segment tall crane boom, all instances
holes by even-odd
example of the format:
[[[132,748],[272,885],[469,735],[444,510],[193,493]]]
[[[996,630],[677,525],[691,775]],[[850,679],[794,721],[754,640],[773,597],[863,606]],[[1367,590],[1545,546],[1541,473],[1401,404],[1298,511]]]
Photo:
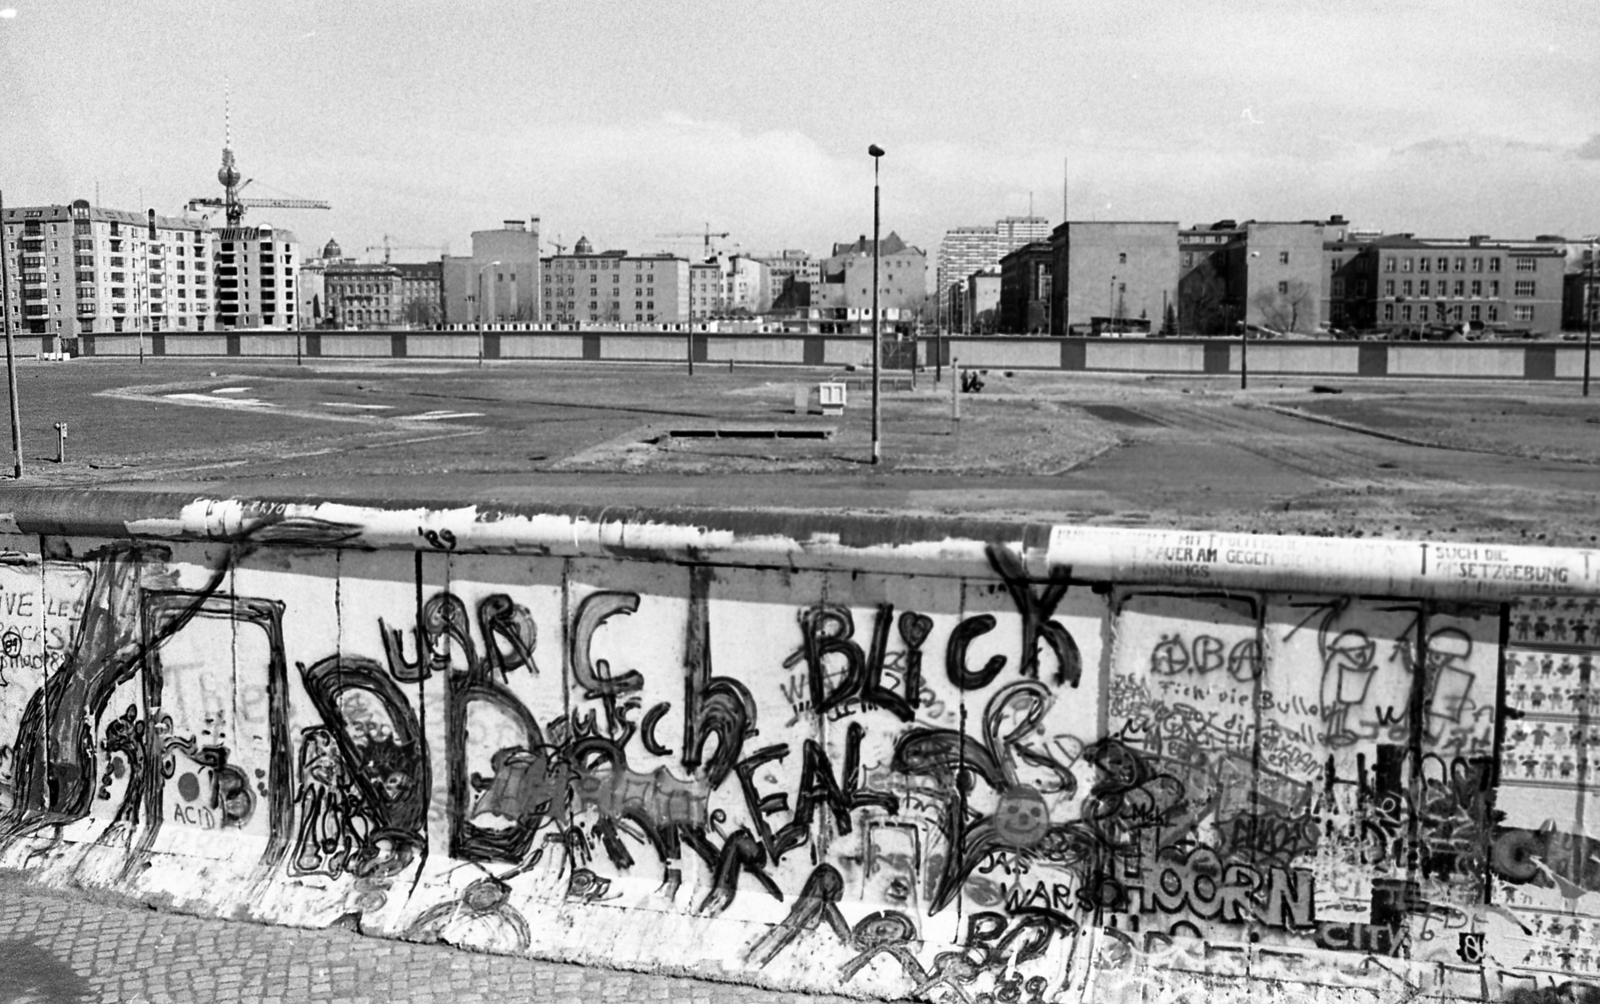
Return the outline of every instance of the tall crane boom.
[[[391,254],[393,250],[438,250],[443,258],[449,255],[449,243],[438,247],[418,245],[407,245],[393,243],[394,238],[385,233],[382,237],[382,244],[365,248],[365,252],[369,253],[380,250],[384,252],[383,263],[387,265],[391,263]]]
[[[712,238],[726,239],[730,236],[730,232],[711,232],[709,223],[707,223],[703,232],[678,232],[658,234],[657,237],[664,238],[703,238],[706,257],[710,257],[712,250]]]

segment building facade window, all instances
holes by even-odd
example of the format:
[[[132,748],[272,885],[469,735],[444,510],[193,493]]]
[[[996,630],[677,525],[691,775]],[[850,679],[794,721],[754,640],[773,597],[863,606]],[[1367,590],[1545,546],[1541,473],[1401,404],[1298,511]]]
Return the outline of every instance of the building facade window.
[[[1533,320],[1534,314],[1534,308],[1530,305],[1519,305],[1513,307],[1513,320],[1520,322],[1529,322]]]
[[[1535,259],[1527,257],[1517,257],[1515,260],[1515,270],[1519,272],[1527,272],[1536,271],[1537,267],[1537,263]]]
[[[1536,290],[1536,284],[1534,280],[1517,280],[1514,284],[1513,295],[1519,297],[1531,297],[1535,296]]]

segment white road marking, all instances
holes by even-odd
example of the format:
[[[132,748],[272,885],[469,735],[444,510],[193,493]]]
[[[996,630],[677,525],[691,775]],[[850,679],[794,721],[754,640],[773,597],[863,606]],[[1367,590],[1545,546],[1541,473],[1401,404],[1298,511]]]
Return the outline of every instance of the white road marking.
[[[475,412],[430,411],[422,414],[410,416],[397,416],[404,420],[413,421],[437,421],[460,418],[481,417],[483,413]]]
[[[322,407],[343,408],[362,410],[390,410],[395,406],[383,404],[371,404],[340,402],[318,402]]]
[[[273,408],[277,406],[254,398],[235,398],[227,397],[219,398],[208,394],[190,393],[176,393],[164,395],[165,399],[202,404],[213,407],[237,409],[254,409]]]

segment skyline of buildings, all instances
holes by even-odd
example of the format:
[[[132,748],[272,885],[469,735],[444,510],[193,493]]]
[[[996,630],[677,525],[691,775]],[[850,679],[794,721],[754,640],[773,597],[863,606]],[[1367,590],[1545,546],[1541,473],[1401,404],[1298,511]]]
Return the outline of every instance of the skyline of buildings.
[[[834,243],[824,258],[796,248],[772,253],[715,253],[705,257],[596,249],[583,237],[568,254],[542,255],[540,216],[504,220],[498,228],[471,231],[473,254],[420,263],[363,262],[344,254],[335,239],[303,258],[295,232],[268,224],[211,229],[207,221],[96,207],[81,199],[69,204],[5,209],[5,259],[12,286],[5,308],[18,331],[61,335],[291,327],[405,328],[477,322],[671,324],[774,314],[870,317],[874,255],[870,237]],[[1600,300],[1588,276],[1585,243],[1552,234],[1514,240],[1481,234],[1444,238],[1359,230],[1337,213],[1324,220],[1219,222],[1186,226],[1173,221],[1072,221],[1052,227],[1043,216],[1003,217],[990,227],[954,227],[941,243],[935,276],[974,269],[939,292],[937,309],[954,330],[1025,334],[1156,332],[1208,335],[1235,333],[1240,325],[1294,333],[1345,328],[1423,331],[1442,327],[1552,332],[1581,322]],[[927,255],[891,231],[878,247],[878,306],[903,317],[927,311]]]

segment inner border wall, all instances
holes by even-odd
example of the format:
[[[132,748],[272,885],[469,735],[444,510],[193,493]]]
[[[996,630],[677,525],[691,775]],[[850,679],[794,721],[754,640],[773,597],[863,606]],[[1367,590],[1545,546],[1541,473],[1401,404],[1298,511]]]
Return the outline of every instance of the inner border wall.
[[[145,350],[153,355],[344,359],[473,359],[572,360],[667,363],[686,362],[691,336],[683,332],[586,330],[524,330],[502,325],[484,330],[405,331],[228,332],[166,332],[145,337]],[[1390,376],[1414,378],[1578,380],[1583,375],[1582,343],[1550,342],[1407,343],[1272,340],[1252,343],[1248,351],[1249,372],[1265,377],[1331,377]],[[966,367],[1059,370],[1108,373],[1153,372],[1175,375],[1237,374],[1243,364],[1240,344],[1232,339],[995,337],[923,339],[884,354],[886,368],[933,367],[938,356]],[[726,333],[694,331],[695,362],[737,365],[871,366],[871,337],[790,333]],[[97,358],[138,355],[140,339],[128,334],[96,334],[68,341],[72,352]],[[18,338],[19,353],[36,355],[46,341],[36,336]]]
[[[1600,551],[709,509],[549,508],[251,500],[72,490],[17,490],[0,500],[0,863],[50,887],[103,889],[168,909],[313,928],[354,922],[368,935],[875,998],[945,1001],[1302,1001],[1487,1000],[1600,972],[1600,677]]]

